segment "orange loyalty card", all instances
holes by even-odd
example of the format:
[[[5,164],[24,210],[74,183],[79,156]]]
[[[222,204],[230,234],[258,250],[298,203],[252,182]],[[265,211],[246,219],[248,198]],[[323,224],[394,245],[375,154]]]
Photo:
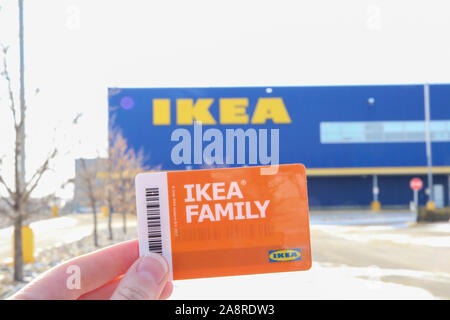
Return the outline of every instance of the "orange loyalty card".
[[[162,254],[168,261],[174,280],[302,270],[311,268],[311,255],[305,166],[298,164],[278,165],[276,172],[270,172],[269,167],[251,167],[181,171],[141,173],[136,178],[136,190],[140,255],[144,255],[153,252]]]

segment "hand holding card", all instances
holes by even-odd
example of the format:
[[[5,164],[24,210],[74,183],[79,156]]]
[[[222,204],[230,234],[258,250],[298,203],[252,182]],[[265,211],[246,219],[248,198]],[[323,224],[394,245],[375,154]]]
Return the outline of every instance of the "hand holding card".
[[[136,176],[136,187],[140,250],[142,256],[154,251],[163,254],[169,262],[175,280],[197,278],[303,270],[308,270],[311,265],[311,257],[306,177],[304,165],[293,164],[291,165],[280,165],[277,173],[273,175],[261,175],[261,167],[253,167],[146,173]]]

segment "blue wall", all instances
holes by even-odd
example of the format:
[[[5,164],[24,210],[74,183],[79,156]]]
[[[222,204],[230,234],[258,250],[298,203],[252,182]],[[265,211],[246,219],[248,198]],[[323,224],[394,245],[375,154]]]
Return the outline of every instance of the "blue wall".
[[[176,126],[175,121],[175,98],[214,98],[215,102],[210,109],[212,115],[218,120],[219,116],[218,98],[232,98],[245,97],[249,99],[248,114],[253,114],[257,99],[263,97],[282,97],[292,121],[292,124],[275,124],[270,121],[263,125],[214,125],[223,132],[228,128],[276,128],[280,130],[280,163],[302,163],[311,168],[426,166],[425,143],[378,143],[320,144],[320,122],[337,121],[387,121],[424,120],[424,97],[422,85],[380,85],[378,86],[333,86],[311,87],[272,87],[272,93],[267,93],[266,87],[204,88],[111,88],[108,93],[110,110],[109,116],[122,131],[130,146],[136,149],[143,149],[149,160],[147,164],[151,166],[161,165],[163,169],[170,170],[186,169],[186,165],[175,165],[170,158],[172,148],[177,143],[170,140],[171,133],[176,129],[182,127],[192,132],[192,126]],[[371,201],[372,177],[341,178],[310,178],[309,192],[311,205],[334,205],[350,203],[367,204]],[[386,203],[408,203],[410,198],[410,190],[402,188],[411,177],[380,177],[380,201]],[[450,120],[450,85],[432,85],[430,89],[431,95],[431,120]],[[152,101],[156,98],[171,98],[172,124],[167,126],[153,126],[152,121]],[[433,166],[450,166],[450,142],[433,142]],[[375,98],[375,106],[369,106],[368,98]],[[192,169],[204,167],[201,165],[192,165]],[[213,126],[203,126],[205,130]],[[386,188],[389,192],[383,193]]]
[[[373,199],[372,188],[372,176],[359,176],[355,177],[308,177],[308,195],[310,207],[336,207],[340,206],[353,207],[361,207],[368,206]],[[420,205],[423,205],[428,201],[428,197],[425,192],[427,185],[427,177],[423,175],[387,176],[382,176],[378,176],[379,200],[383,206],[408,206],[410,201],[413,201],[413,192],[409,186],[409,182],[414,177],[420,177],[424,183],[424,188],[418,192]],[[444,175],[433,175],[433,184],[440,184],[444,186],[444,204],[450,205],[448,182],[448,177]]]

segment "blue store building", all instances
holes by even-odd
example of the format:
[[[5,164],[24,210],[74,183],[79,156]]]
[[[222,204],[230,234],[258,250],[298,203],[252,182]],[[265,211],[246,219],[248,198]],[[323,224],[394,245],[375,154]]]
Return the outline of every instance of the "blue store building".
[[[269,150],[274,152],[278,143],[279,163],[302,163],[307,167],[309,202],[311,208],[350,207],[369,207],[373,201],[379,201],[383,207],[407,207],[414,196],[408,182],[414,177],[420,177],[424,183],[424,187],[419,193],[419,203],[424,204],[428,199],[426,142],[425,99],[425,85],[373,85],[369,86],[268,87],[165,88],[110,88],[108,92],[110,125],[120,129],[131,147],[137,150],[142,149],[147,157],[147,164],[152,167],[159,166],[165,170],[187,170],[207,167],[204,157],[201,162],[194,160],[196,151],[202,152],[209,143],[221,137],[226,141],[227,130],[244,130],[247,151],[244,162],[239,160],[237,146],[233,145],[235,157],[231,164],[226,158],[226,146],[221,154],[214,153],[215,157],[223,158],[223,163],[213,163],[212,166],[235,166],[265,164],[261,157],[261,133],[266,129]],[[450,84],[434,84],[429,86],[430,128],[434,200],[437,206],[449,205],[450,163]],[[193,161],[180,163],[174,155],[177,144],[181,141],[180,133],[190,133],[192,149],[190,155],[182,154]],[[212,136],[200,138],[202,145],[196,144],[195,120],[202,123],[202,134],[211,128],[217,129]],[[250,156],[253,149],[259,156],[256,160]],[[249,128],[257,133],[256,138],[250,134]],[[279,139],[270,140],[272,134]]]

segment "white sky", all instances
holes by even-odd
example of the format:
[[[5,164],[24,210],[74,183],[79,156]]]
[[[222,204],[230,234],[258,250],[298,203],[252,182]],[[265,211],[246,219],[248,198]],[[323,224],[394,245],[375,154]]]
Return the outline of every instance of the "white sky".
[[[318,0],[312,1],[288,0],[226,0],[152,1],[130,0],[25,0],[25,53],[27,98],[29,107],[27,127],[27,172],[38,166],[54,142],[69,155],[59,155],[35,196],[51,192],[74,174],[74,157],[91,157],[105,153],[107,141],[107,86],[153,87],[158,86],[252,86],[450,82],[450,0]],[[0,0],[0,42],[11,46],[9,61],[17,83],[18,46],[17,0]],[[0,82],[0,156],[6,155],[6,163],[0,170],[11,179],[12,132],[10,114],[7,109],[4,82]],[[69,123],[77,113],[83,113],[82,119],[76,128]],[[60,196],[71,197],[71,189],[57,191]],[[32,94],[36,88],[40,89],[39,95]]]

